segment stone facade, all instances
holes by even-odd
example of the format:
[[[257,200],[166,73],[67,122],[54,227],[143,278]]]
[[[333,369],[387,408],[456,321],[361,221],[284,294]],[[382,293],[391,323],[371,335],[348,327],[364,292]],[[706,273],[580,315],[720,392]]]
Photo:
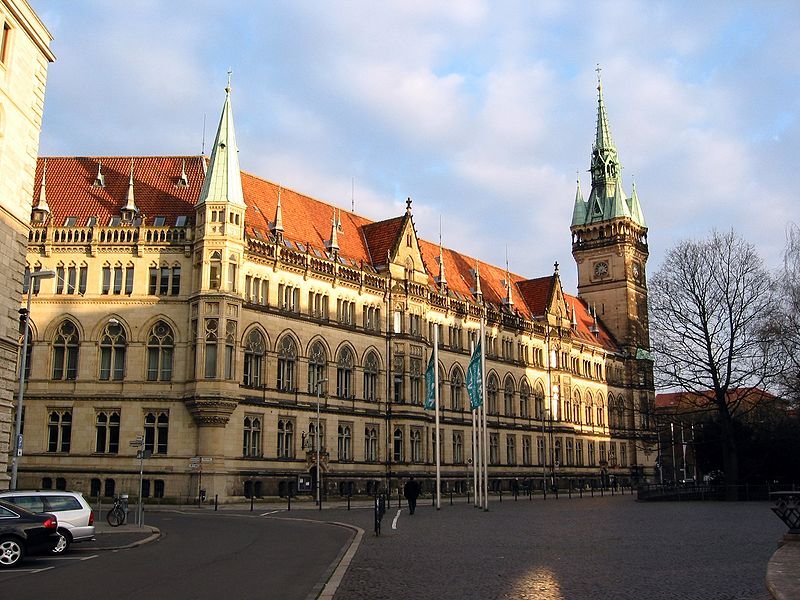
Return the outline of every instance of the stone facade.
[[[17,360],[19,352],[19,310],[30,218],[31,202],[42,118],[48,63],[55,59],[48,47],[52,37],[25,0],[0,0],[0,266],[0,288],[5,291],[0,296],[0,489],[6,489],[9,483],[8,462],[13,427],[15,395],[17,384]]]
[[[374,492],[412,474],[429,483],[434,473],[435,434],[432,411],[424,409],[424,373],[438,327],[442,474],[447,489],[464,490],[470,485],[472,416],[464,383],[471,353],[484,320],[491,488],[508,490],[517,484],[579,486],[643,480],[653,476],[655,442],[626,371],[630,359],[586,302],[563,292],[557,268],[551,275],[530,280],[418,238],[410,200],[404,214],[377,223],[239,171],[231,110],[229,89],[211,157],[115,157],[39,159],[27,266],[58,272],[34,292],[32,365],[26,396],[26,439],[20,479],[26,487],[69,487],[91,495],[138,494],[137,436],[144,440],[144,495],[187,500],[204,493],[224,501],[247,495],[275,495],[315,477],[317,426],[325,494]]]

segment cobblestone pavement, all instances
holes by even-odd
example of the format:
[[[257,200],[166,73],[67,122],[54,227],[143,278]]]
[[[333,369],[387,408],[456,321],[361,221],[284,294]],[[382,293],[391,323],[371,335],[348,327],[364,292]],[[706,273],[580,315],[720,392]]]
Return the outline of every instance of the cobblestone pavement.
[[[398,509],[394,502],[384,518],[382,536],[373,536],[371,510],[326,510],[321,518],[356,523],[367,532],[356,555],[335,596],[336,600],[409,598],[445,600],[454,599],[594,600],[599,599],[768,600],[764,581],[767,563],[786,527],[771,513],[768,503],[718,503],[714,502],[638,503],[630,495],[600,498],[494,501],[487,513],[463,502],[436,511],[423,499],[413,517],[403,508],[394,531],[391,526]]]

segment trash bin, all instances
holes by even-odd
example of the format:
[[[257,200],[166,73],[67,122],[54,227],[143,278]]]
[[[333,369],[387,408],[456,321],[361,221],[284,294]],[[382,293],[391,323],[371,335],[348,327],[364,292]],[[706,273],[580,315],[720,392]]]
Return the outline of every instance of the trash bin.
[[[120,499],[125,516],[125,522],[128,522],[129,502],[129,494],[121,494]]]

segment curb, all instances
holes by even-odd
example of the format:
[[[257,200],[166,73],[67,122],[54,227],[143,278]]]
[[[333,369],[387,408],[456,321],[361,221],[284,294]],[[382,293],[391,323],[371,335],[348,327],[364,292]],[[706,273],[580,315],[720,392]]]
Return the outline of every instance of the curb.
[[[116,551],[134,548],[154,541],[160,538],[162,536],[160,529],[149,525],[150,535],[142,539],[126,544],[115,546],[105,546],[101,547],[88,545],[81,547],[73,547],[70,551],[77,552],[87,552]],[[122,531],[121,534],[130,533]]]

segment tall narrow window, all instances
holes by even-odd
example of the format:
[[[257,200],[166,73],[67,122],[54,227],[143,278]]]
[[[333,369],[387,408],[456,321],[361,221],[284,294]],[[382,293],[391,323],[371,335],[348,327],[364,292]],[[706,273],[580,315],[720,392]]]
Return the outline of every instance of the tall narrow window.
[[[365,462],[378,462],[378,437],[377,428],[368,426],[365,429]]]
[[[181,273],[181,266],[173,266],[172,269],[171,292],[171,295],[180,295]]]
[[[490,414],[498,414],[498,384],[497,377],[493,374],[489,376],[487,384],[487,412]]]
[[[174,336],[171,328],[165,321],[158,321],[152,328],[148,337],[147,346],[147,377],[148,381],[171,381],[172,375],[174,344]]]
[[[159,269],[155,267],[150,267],[149,271],[148,286],[148,292],[150,295],[154,295],[158,292]]]
[[[259,331],[254,329],[248,335],[245,342],[244,354],[243,377],[243,385],[247,387],[261,387],[263,380],[263,370],[265,351],[266,346],[263,335]]]
[[[422,435],[421,431],[417,429],[413,429],[410,433],[411,457],[411,462],[423,462],[422,441]]]
[[[79,273],[79,279],[78,290],[79,294],[85,294],[87,289],[88,267],[87,265],[81,265]]]
[[[293,431],[294,427],[293,422],[287,419],[280,419],[278,422],[278,441],[277,453],[279,458],[293,458]]]
[[[461,464],[464,462],[463,451],[463,433],[456,431],[453,434],[453,464]]]
[[[217,349],[219,330],[219,319],[215,318],[207,318],[205,321],[205,378],[217,378]]]
[[[280,391],[295,391],[295,371],[297,352],[296,345],[293,339],[287,335],[282,338],[279,344],[278,353],[278,362],[277,385]]]
[[[169,417],[167,412],[163,411],[159,412],[149,412],[145,414],[144,425],[144,449],[149,450],[155,454],[166,454],[168,449],[168,437]]]
[[[111,285],[111,270],[110,266],[103,266],[102,271],[102,294],[109,294]]]
[[[100,338],[100,367],[99,378],[102,380],[110,380],[119,381],[124,378],[126,346],[127,347],[125,332],[122,326],[117,321],[110,321],[106,326],[103,331]]]
[[[71,439],[72,415],[70,408],[63,410],[54,410],[50,412],[48,423],[48,452],[53,452],[67,453],[70,451]]]
[[[220,252],[216,251],[211,254],[209,273],[209,289],[220,289],[221,267],[221,257]]]
[[[417,358],[411,358],[410,361],[409,375],[410,383],[410,402],[413,404],[422,404],[422,361]]]
[[[243,456],[248,457],[261,457],[261,418],[253,416],[246,416],[244,420],[243,435]]]
[[[229,380],[234,379],[234,364],[235,346],[237,331],[237,322],[229,319],[226,322],[225,354],[224,357],[225,379]]]
[[[463,380],[463,374],[459,368],[455,368],[452,373],[450,385],[451,391],[451,409],[455,411],[461,411],[464,409],[463,394],[464,385]]]
[[[113,290],[113,294],[117,295],[121,294],[122,289],[123,275],[123,270],[122,266],[116,266],[114,269]]]
[[[168,266],[162,266],[159,271],[160,278],[159,285],[159,295],[167,295],[169,291],[170,287],[170,270]]]
[[[341,398],[349,398],[353,396],[352,389],[353,355],[351,350],[346,347],[340,351],[337,363],[337,395]]]
[[[402,429],[398,428],[394,430],[393,438],[393,442],[392,457],[394,462],[402,462],[404,454],[403,451],[403,434]]]
[[[364,362],[364,372],[363,376],[364,384],[364,399],[370,401],[376,400],[377,396],[377,390],[379,366],[378,358],[375,352],[369,351]]]
[[[530,389],[527,381],[523,380],[520,386],[520,416],[524,418],[530,417]]]
[[[130,295],[133,293],[134,277],[134,267],[130,264],[125,271],[125,294]]]
[[[102,411],[97,413],[96,418],[96,437],[95,452],[100,453],[117,454],[119,450],[119,438],[120,416],[118,411]]]
[[[351,452],[351,427],[348,425],[339,425],[338,430],[338,457],[339,461],[348,461],[352,459]]]
[[[62,266],[58,266],[56,269],[56,279],[55,294],[63,294],[64,290],[65,280],[65,268]]]
[[[55,336],[53,343],[53,364],[52,379],[57,380],[74,380],[77,376],[79,344],[78,332],[76,327],[70,320],[65,320],[60,324]]]
[[[317,393],[324,394],[326,389],[324,381],[326,379],[327,359],[326,351],[324,346],[320,341],[316,341],[310,348],[308,362],[308,393],[316,395]],[[319,389],[316,388],[319,384]]]
[[[490,433],[490,450],[489,463],[495,465],[499,464],[499,433]]]
[[[504,384],[504,412],[506,416],[514,416],[514,383],[511,377],[507,377]]]

